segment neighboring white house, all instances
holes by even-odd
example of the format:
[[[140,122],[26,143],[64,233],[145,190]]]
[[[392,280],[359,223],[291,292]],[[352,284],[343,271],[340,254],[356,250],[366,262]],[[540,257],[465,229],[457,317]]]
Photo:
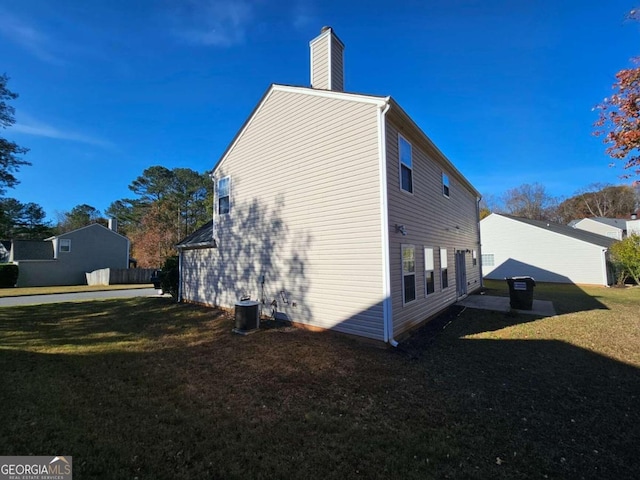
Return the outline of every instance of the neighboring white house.
[[[622,219],[599,217],[592,217],[571,221],[569,226],[579,229],[606,236],[617,240],[621,240],[627,236],[627,219]]]
[[[392,98],[343,92],[343,45],[331,28],[325,28],[311,43],[311,88],[271,85],[214,167],[215,195],[214,220],[180,243],[180,300],[230,308],[244,295],[261,302],[267,314],[273,308],[299,324],[335,330],[395,344],[395,339],[480,287],[478,193]]]
[[[524,275],[534,277],[536,281],[564,283],[609,285],[613,283],[608,260],[608,250],[615,240],[602,235],[550,222],[540,221],[493,213],[480,222],[482,243],[482,272],[484,277],[490,279],[503,279],[507,277]]]

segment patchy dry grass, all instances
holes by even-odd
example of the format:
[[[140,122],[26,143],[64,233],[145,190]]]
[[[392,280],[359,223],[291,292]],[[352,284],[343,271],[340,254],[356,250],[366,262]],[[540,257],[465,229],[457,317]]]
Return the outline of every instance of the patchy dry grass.
[[[473,310],[461,311],[435,339],[417,332],[412,346],[420,355],[410,357],[401,350],[383,350],[331,332],[317,333],[291,328],[264,330],[246,337],[232,335],[233,320],[216,310],[171,303],[170,299],[146,298],[0,309],[0,453],[22,455],[72,454],[77,478],[185,479],[190,478],[338,478],[479,478],[640,478],[637,447],[640,443],[640,361],[638,350],[640,289],[599,289],[564,292],[540,286],[535,295],[548,295],[563,314],[546,319]],[[489,293],[498,295],[502,286],[496,284]]]

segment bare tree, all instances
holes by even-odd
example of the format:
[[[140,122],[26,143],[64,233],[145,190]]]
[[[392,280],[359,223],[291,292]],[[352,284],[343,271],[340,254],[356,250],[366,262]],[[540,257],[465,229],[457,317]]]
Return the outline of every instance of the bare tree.
[[[505,210],[509,214],[525,218],[540,220],[547,220],[552,218],[554,209],[558,205],[558,200],[547,193],[545,187],[537,183],[532,184],[524,184],[518,187],[508,190],[503,196],[503,202]]]
[[[609,184],[595,183],[588,186],[577,194],[584,209],[587,217],[624,217],[635,211],[636,207],[636,194],[633,188],[625,185],[621,186],[614,186]]]

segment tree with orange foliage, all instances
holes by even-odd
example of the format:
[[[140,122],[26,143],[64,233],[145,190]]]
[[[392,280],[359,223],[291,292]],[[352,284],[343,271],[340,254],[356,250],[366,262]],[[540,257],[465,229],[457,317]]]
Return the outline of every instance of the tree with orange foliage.
[[[609,145],[605,152],[614,159],[624,162],[623,168],[632,172],[621,176],[626,179],[636,175],[640,175],[640,57],[633,59],[635,67],[621,70],[616,75],[616,81],[613,85],[614,94],[604,99],[602,103],[594,107],[599,113],[599,119],[593,124],[596,128],[595,135],[604,137],[603,142]],[[629,12],[626,18],[636,21],[640,20],[640,10],[634,9]]]
[[[172,212],[168,204],[160,202],[155,202],[149,206],[148,210],[141,220],[140,227],[129,233],[132,247],[132,255],[136,260],[140,268],[160,268],[167,258],[175,254],[175,246],[180,239],[178,232],[175,228],[167,228],[172,222]]]

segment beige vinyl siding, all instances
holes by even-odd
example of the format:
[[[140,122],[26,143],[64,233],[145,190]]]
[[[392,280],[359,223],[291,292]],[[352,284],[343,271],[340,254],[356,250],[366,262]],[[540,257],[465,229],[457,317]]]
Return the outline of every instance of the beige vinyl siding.
[[[502,280],[506,277],[524,275],[533,276],[536,281],[547,282],[607,285],[607,280],[604,247],[593,244],[498,215],[492,214],[481,221],[482,244],[483,254],[494,254],[494,266],[483,266],[483,272],[486,278]]]
[[[383,340],[383,293],[377,119],[378,111],[376,105],[279,90],[274,86],[215,171],[216,178],[231,175],[231,214],[217,220],[217,249],[185,251],[183,259],[184,295],[187,300],[230,307],[245,293],[255,299],[262,299],[260,275],[264,274],[265,314],[270,312],[270,303],[276,299],[279,309],[296,322]]]
[[[344,77],[343,54],[343,47],[335,37],[332,37],[331,52],[331,84],[330,86],[333,91],[344,91]]]
[[[311,83],[313,88],[329,90],[329,44],[326,39],[322,39],[313,43],[311,47]]]
[[[386,137],[390,264],[391,293],[394,337],[399,335],[434,315],[457,300],[455,251],[460,250],[480,253],[476,198],[475,193],[468,189],[454,171],[448,169],[445,160],[438,161],[437,153],[425,151],[430,147],[419,132],[404,123],[391,110],[387,116]],[[416,285],[417,300],[403,306],[401,260],[401,244],[411,244],[416,246]],[[411,143],[413,155],[413,194],[401,191],[399,178],[398,133]],[[425,297],[424,260],[424,247],[434,248],[434,274],[435,292]],[[468,294],[480,288],[481,282],[479,263],[473,267],[472,253],[465,253]],[[448,278],[448,288],[442,290],[440,255],[440,248],[447,248]],[[442,171],[449,175],[450,197],[442,195]],[[407,235],[403,236],[395,231],[395,224],[405,225]]]

